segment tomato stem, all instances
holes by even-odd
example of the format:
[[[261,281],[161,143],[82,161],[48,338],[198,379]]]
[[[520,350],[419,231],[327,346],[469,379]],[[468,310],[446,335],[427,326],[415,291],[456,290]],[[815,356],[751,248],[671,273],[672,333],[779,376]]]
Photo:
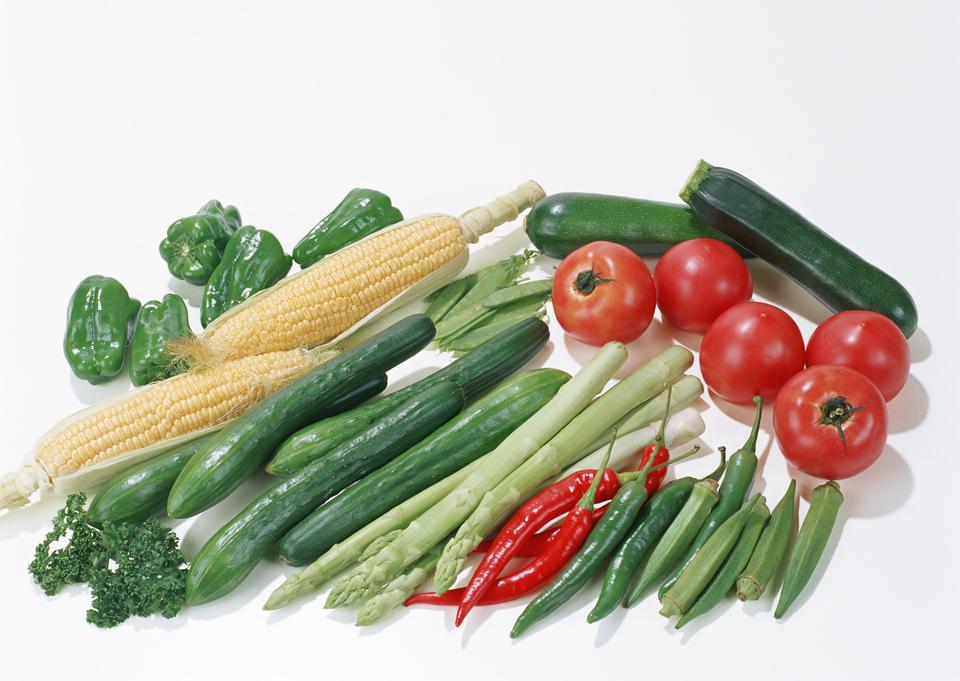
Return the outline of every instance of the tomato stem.
[[[846,447],[843,425],[851,418],[853,414],[865,408],[870,403],[854,407],[844,396],[837,396],[824,403],[821,407],[821,424],[834,426],[837,430],[844,448]]]
[[[579,272],[575,281],[575,286],[578,292],[584,295],[590,295],[599,285],[613,281],[612,279],[605,278],[596,272],[591,265],[591,269]]]

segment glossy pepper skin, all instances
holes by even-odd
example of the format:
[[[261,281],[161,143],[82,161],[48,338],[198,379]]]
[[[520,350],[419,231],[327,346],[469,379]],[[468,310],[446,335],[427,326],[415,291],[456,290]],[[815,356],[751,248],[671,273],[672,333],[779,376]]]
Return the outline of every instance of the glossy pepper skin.
[[[376,190],[364,188],[355,188],[348,193],[344,199],[305,236],[296,245],[292,252],[293,258],[302,268],[306,268],[326,256],[383,228],[404,220],[401,212],[393,206],[388,196]]]
[[[225,248],[232,235],[240,228],[241,220],[238,210],[233,206],[223,206],[218,200],[211,200],[201,207],[197,214],[179,219],[171,224],[159,248],[161,256],[168,264],[168,268],[172,276],[195,285],[205,285],[221,260]]]
[[[121,283],[113,278],[100,275],[92,275],[80,282],[70,299],[63,348],[68,362],[75,376],[92,384],[101,383],[117,375],[123,366],[127,343],[140,303],[131,297]]]
[[[250,226],[244,226],[231,237],[224,250],[222,259],[212,274],[205,288],[201,304],[201,324],[205,327],[224,312],[260,291],[269,287],[285,277],[292,265],[291,256],[284,253],[282,245],[273,233]]]
[[[186,365],[182,363],[175,363],[166,350],[167,340],[191,335],[186,305],[181,297],[175,294],[166,294],[162,301],[152,300],[144,303],[139,313],[130,344],[130,377],[134,386],[139,386],[176,375],[186,369]]]

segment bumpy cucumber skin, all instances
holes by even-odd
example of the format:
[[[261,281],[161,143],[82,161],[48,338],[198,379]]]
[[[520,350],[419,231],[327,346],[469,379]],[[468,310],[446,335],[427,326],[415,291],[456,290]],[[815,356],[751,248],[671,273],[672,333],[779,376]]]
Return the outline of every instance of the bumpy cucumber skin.
[[[191,441],[142,463],[112,479],[93,499],[87,511],[87,518],[91,524],[99,526],[106,522],[139,522],[163,512],[170,489],[180,472],[192,456],[207,445],[216,435],[215,433]]]
[[[907,289],[891,276],[854,253],[780,200],[745,177],[732,170],[711,166],[702,160],[681,195],[699,217],[707,221],[793,279],[834,312],[846,310],[871,310],[885,315],[895,322],[908,339],[915,331],[919,322],[916,306]]]
[[[562,258],[578,248],[597,240],[610,241],[626,246],[642,257],[658,257],[678,243],[695,238],[713,238],[729,244],[745,257],[752,257],[751,253],[716,229],[705,224],[684,205],[617,196],[585,193],[558,193],[544,198],[533,207],[525,218],[526,231],[531,240],[540,251],[552,257]]]
[[[411,315],[359,344],[355,348],[325,362],[266,398],[227,427],[205,448],[196,453],[188,462],[176,480],[168,498],[167,513],[172,518],[190,517],[210,508],[227,497],[269,457],[286,437],[321,417],[331,404],[413,355],[428,344],[436,333],[434,324],[425,315]]]
[[[515,376],[470,406],[460,415],[437,431],[433,435],[382,468],[369,475],[311,513],[286,534],[280,545],[281,556],[289,563],[296,566],[306,565],[324,553],[332,546],[390,509],[495,448],[508,434],[549,401],[569,378],[569,374],[553,369],[538,369]]]
[[[439,382],[450,381],[461,386],[468,401],[512,374],[529,361],[549,340],[549,329],[543,320],[528,318],[512,326],[452,363],[410,386],[384,396],[348,413],[306,427],[290,436],[279,448],[267,467],[268,472],[275,475],[289,475],[315,459],[320,458],[337,446],[370,425],[378,418],[415,394]]]
[[[176,479],[190,458],[209,443],[217,435],[213,433],[193,440],[142,463],[112,479],[94,498],[87,512],[88,519],[91,524],[100,525],[105,522],[138,522],[163,513],[169,493]],[[387,376],[380,375],[331,404],[325,415],[333,415],[349,409],[381,392],[387,385]]]
[[[209,539],[192,562],[186,578],[187,603],[192,604],[204,603],[223,596],[242,582],[272,545],[288,530],[319,504],[420,441],[455,415],[464,405],[463,392],[453,383],[440,383],[415,396],[385,416],[370,428],[322,459],[316,461],[262,493]]]

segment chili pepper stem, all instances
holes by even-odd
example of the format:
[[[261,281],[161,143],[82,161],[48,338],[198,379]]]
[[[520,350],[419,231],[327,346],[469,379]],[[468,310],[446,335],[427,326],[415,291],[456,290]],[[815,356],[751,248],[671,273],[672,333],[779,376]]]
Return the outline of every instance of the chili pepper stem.
[[[669,460],[660,463],[650,468],[649,473],[651,473],[687,459],[691,458],[698,454],[700,450],[700,446],[696,445],[692,449],[685,453]],[[627,471],[616,474],[620,484],[639,478],[643,471]]]
[[[721,456],[721,460],[717,469],[716,469],[703,479],[719,480],[723,474],[726,467],[727,460],[726,459],[726,446],[718,446],[718,450]]]
[[[606,470],[618,432],[615,425],[612,429],[612,435],[609,446],[598,468],[590,485],[576,505],[587,510],[592,511],[595,504],[596,493],[605,470]]]
[[[755,395],[753,399],[754,404],[756,404],[756,411],[754,420],[750,434],[742,449],[755,453],[763,409],[763,400],[759,395]]]

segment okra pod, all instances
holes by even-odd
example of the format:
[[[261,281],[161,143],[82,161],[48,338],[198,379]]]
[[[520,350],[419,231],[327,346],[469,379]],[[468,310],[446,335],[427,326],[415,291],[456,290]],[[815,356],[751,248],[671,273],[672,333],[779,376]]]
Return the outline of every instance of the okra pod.
[[[731,456],[719,488],[719,500],[702,526],[697,536],[691,544],[683,558],[661,586],[658,594],[661,600],[666,592],[674,583],[694,555],[720,526],[741,507],[751,488],[758,463],[756,447],[762,413],[763,402],[759,396],[755,396],[756,412],[751,432],[745,444]]]
[[[774,509],[767,524],[747,565],[736,581],[738,597],[742,601],[755,600],[760,597],[782,563],[791,539],[795,531],[795,515],[794,508],[796,481],[792,480],[786,492]]]
[[[630,607],[634,604],[671,569],[696,536],[711,510],[718,500],[718,483],[710,478],[696,483],[680,512],[667,529],[654,549],[642,571],[639,579],[627,599],[625,606]]]
[[[664,594],[660,614],[669,617],[681,615],[691,606],[717,573],[737,542],[754,507],[764,499],[761,495],[756,494],[717,529],[687,564],[672,587]]]
[[[763,530],[771,514],[766,504],[761,500],[754,506],[734,547],[720,569],[703,592],[678,620],[675,626],[679,629],[694,618],[706,613],[715,606],[731,591],[737,577],[751,558]]]
[[[798,534],[797,539],[787,564],[784,582],[774,616],[778,619],[784,615],[805,587],[822,555],[836,521],[843,497],[837,482],[831,480],[815,488],[812,493],[810,506]]]

